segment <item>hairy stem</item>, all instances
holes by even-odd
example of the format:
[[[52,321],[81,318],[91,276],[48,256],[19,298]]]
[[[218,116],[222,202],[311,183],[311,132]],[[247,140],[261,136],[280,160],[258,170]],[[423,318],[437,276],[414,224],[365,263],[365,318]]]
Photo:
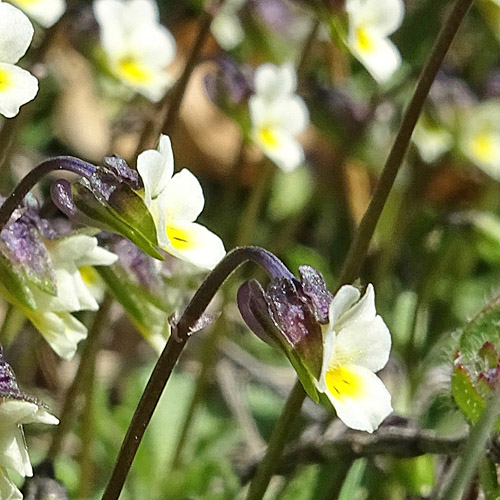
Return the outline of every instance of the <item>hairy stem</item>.
[[[412,134],[432,84],[447,52],[464,18],[474,0],[456,0],[452,10],[442,27],[428,60],[421,72],[412,98],[404,114],[401,124],[368,208],[361,222],[345,262],[340,283],[350,283],[357,277],[368,250],[371,239],[398,172],[408,148]]]
[[[109,482],[101,500],[114,500],[118,499],[140,443],[174,367],[188,339],[200,318],[216,293],[225,280],[242,264],[248,261],[253,261],[265,269],[271,277],[284,276],[290,278],[294,277],[289,270],[272,254],[266,250],[254,247],[241,247],[229,252],[226,256],[214,269],[196,292],[177,323],[173,326],[171,335],[153,370],[149,380],[138,404],[123,442]]]

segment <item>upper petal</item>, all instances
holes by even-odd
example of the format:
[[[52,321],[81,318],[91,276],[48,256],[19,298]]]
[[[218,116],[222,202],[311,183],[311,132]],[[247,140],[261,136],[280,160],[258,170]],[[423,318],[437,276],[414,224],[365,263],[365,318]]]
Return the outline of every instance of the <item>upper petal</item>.
[[[187,169],[183,169],[182,171],[174,175],[163,191],[159,200],[160,204],[165,215],[167,226],[172,221],[191,222],[195,221],[204,208],[204,198],[202,188],[197,178]]]
[[[329,316],[329,324],[334,327],[337,323],[340,317],[349,310],[352,306],[359,299],[360,295],[359,289],[351,285],[343,285],[335,295],[330,305]]]
[[[345,365],[326,373],[323,387],[319,386],[320,390],[326,388],[325,392],[333,405],[339,418],[350,428],[371,432],[377,429],[380,424],[392,411],[391,396],[384,384],[375,374],[366,368],[354,365]]]
[[[292,93],[296,88],[296,72],[292,64],[288,63],[284,64],[281,66],[276,66],[270,63],[266,63],[261,65],[256,69],[254,78],[255,84],[255,89],[257,94],[270,100],[274,99],[280,95]]]
[[[335,330],[338,332],[343,328],[350,323],[361,321],[370,321],[374,319],[376,315],[375,300],[374,289],[372,284],[368,284],[365,293],[361,299],[345,310],[337,319],[334,326]]]
[[[66,4],[64,0],[9,0],[13,3],[18,6],[33,19],[41,25],[42,27],[47,28],[53,25],[61,17],[65,10]]]
[[[7,3],[0,3],[0,62],[14,64],[25,54],[31,42],[34,31],[33,27],[26,15],[17,8]]]
[[[404,4],[402,0],[348,0],[346,4],[346,9],[348,13],[350,25],[363,25],[378,32],[381,36],[385,36],[389,35],[395,31],[401,26],[404,15]]]
[[[148,67],[158,70],[162,70],[172,62],[176,53],[176,42],[170,31],[160,24],[143,25],[136,28],[131,34],[129,40],[130,50],[134,57]]]

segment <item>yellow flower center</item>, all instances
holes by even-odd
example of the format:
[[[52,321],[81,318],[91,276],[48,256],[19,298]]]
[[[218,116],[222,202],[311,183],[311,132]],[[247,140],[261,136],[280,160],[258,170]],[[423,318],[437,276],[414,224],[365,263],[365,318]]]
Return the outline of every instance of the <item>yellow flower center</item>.
[[[367,29],[363,27],[356,28],[355,36],[358,48],[362,52],[369,53],[373,52],[375,48],[375,44],[373,38]]]
[[[91,285],[95,284],[99,279],[99,275],[95,269],[91,266],[82,266],[78,268],[78,269],[85,284],[90,286]]]
[[[188,250],[192,248],[195,243],[192,238],[188,230],[181,228],[171,226],[167,226],[166,229],[167,236],[173,247],[178,250]]]
[[[11,85],[11,77],[7,70],[1,69],[0,70],[0,92],[7,90]]]
[[[26,7],[24,8],[28,8],[31,6],[35,4],[40,3],[40,0],[15,0],[14,4],[15,3],[21,7],[21,8]]]
[[[257,132],[257,138],[260,144],[266,149],[273,150],[279,147],[279,139],[274,128],[270,126],[264,126],[259,128]]]
[[[325,376],[326,385],[330,393],[337,399],[341,400],[345,398],[350,399],[357,399],[363,395],[364,391],[364,386],[362,377],[348,369],[348,367],[342,366],[336,366],[328,369]]]
[[[490,134],[486,132],[482,132],[475,136],[471,141],[470,148],[473,155],[483,162],[488,162],[494,160],[497,152],[496,143],[494,137]]]
[[[118,63],[118,72],[120,76],[136,85],[144,85],[150,83],[153,79],[153,75],[152,71],[139,61],[130,56],[128,56],[121,59]]]

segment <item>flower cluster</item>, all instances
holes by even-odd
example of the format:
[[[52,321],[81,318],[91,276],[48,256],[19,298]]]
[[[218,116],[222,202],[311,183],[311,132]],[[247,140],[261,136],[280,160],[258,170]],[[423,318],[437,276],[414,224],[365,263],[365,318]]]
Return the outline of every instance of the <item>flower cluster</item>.
[[[0,499],[5,500],[20,500],[24,497],[7,475],[7,469],[15,471],[23,477],[32,476],[33,472],[27,450],[22,425],[32,423],[41,423],[53,425],[58,424],[58,419],[49,413],[45,405],[38,400],[20,391],[12,368],[4,360],[1,345],[0,348]]]
[[[38,81],[31,73],[15,65],[26,52],[31,42],[34,30],[30,21],[18,8],[6,3],[0,3],[0,114],[10,119],[18,114],[20,106],[32,100],[38,92]]]
[[[362,298],[359,289],[350,285],[343,286],[334,297],[328,290],[320,274],[311,267],[303,266],[299,268],[300,281],[288,276],[274,278],[265,292],[257,281],[248,281],[241,286],[238,293],[238,305],[243,318],[251,329],[263,340],[283,350],[296,370],[305,389],[314,400],[319,401],[319,393],[325,394],[344,423],[351,428],[373,432],[392,411],[390,394],[375,373],[383,368],[388,361],[391,345],[390,333],[382,318],[376,314],[373,287],[369,284]]]
[[[99,24],[101,44],[105,54],[107,65],[112,74],[126,86],[143,95],[151,101],[159,101],[173,81],[165,69],[174,59],[176,52],[176,43],[170,32],[160,24],[157,4],[152,0],[95,0],[94,5],[94,12],[96,19]]]
[[[304,152],[302,147],[296,139],[296,136],[305,130],[309,122],[309,115],[307,107],[302,99],[295,92],[297,84],[296,72],[291,64],[285,64],[278,67],[267,62],[256,69],[254,78],[255,94],[249,98],[249,108],[252,127],[252,138],[263,152],[267,156],[279,167],[286,172],[293,170],[304,161]]]

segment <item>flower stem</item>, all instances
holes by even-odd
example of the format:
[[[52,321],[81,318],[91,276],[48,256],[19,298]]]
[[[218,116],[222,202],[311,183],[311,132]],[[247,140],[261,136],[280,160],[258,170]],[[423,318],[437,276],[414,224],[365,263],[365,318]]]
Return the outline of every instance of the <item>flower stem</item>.
[[[69,431],[75,407],[75,401],[83,384],[88,384],[87,379],[90,373],[92,373],[94,364],[99,347],[99,341],[105,325],[112,302],[110,296],[106,295],[95,315],[94,321],[89,330],[88,336],[82,351],[81,357],[77,372],[71,384],[66,393],[64,402],[59,419],[60,423],[55,429],[51,444],[47,456],[50,461],[54,461],[60,452],[64,438]]]
[[[272,254],[266,250],[254,247],[241,247],[231,251],[225,257],[211,272],[196,292],[180,318],[172,327],[171,335],[153,370],[133,416],[122,445],[110,479],[101,500],[117,500],[120,494],[136,453],[145,431],[151,419],[165,386],[180,355],[196,324],[220,287],[228,277],[242,264],[248,261],[253,261],[265,269],[271,277],[284,276],[292,280],[293,276],[283,263]]]
[[[306,394],[298,379],[289,395],[284,408],[276,424],[268,444],[265,456],[260,465],[250,485],[247,495],[246,500],[258,500],[263,498],[270,480],[277,464],[281,456],[288,437],[291,433],[292,429],[306,396]]]
[[[77,158],[69,156],[62,156],[49,159],[41,163],[26,175],[5,200],[0,209],[0,232],[4,229],[14,211],[22,202],[24,198],[33,187],[35,185],[50,172],[62,170],[71,172],[87,178],[97,167]]]
[[[479,462],[484,456],[485,447],[491,432],[500,414],[500,389],[497,383],[497,387],[495,391],[477,424],[472,427],[468,440],[464,448],[463,456],[459,459],[458,464],[443,493],[440,497],[443,500],[461,500],[465,489],[472,479],[477,469]]]
[[[456,0],[452,10],[443,25],[427,62],[421,72],[412,98],[404,114],[401,124],[368,208],[361,222],[343,267],[341,283],[351,283],[358,275],[362,264],[366,256],[371,239],[410,142],[411,136],[432,84],[446,54],[464,18],[474,0]]]

